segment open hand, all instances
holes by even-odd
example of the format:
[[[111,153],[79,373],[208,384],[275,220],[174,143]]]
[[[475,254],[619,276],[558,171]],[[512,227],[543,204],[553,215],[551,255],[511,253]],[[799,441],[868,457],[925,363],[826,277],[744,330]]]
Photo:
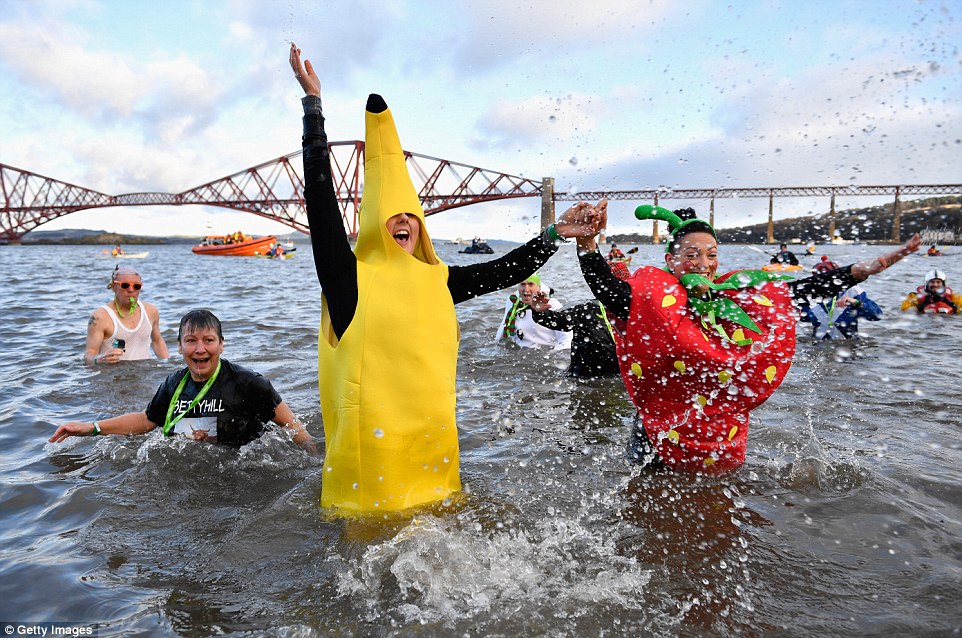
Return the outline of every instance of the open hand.
[[[296,78],[300,84],[306,95],[311,95],[320,97],[320,82],[310,61],[305,59],[303,66],[300,58],[301,51],[292,41],[290,52],[290,64]]]
[[[548,294],[544,292],[538,292],[533,297],[530,305],[532,309],[538,312],[543,312],[550,309],[550,299]]]

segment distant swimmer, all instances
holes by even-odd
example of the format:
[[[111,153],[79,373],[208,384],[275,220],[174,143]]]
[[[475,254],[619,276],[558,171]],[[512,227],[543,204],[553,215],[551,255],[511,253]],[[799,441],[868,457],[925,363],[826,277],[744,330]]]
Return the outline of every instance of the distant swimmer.
[[[391,111],[381,96],[371,93],[366,103],[364,185],[357,241],[353,252],[346,235],[332,175],[319,80],[310,61],[301,62],[300,50],[292,43],[289,63],[303,91],[303,127],[304,195],[316,269],[322,292],[318,344],[318,380],[326,443],[321,499],[321,506],[354,512],[383,512],[443,501],[460,489],[460,461],[456,414],[456,369],[460,333],[454,306],[471,298],[518,284],[540,267],[566,238],[599,232],[575,219],[582,206],[575,205],[537,236],[498,259],[466,266],[448,266],[437,257],[425,221],[424,211],[410,177]]]
[[[830,260],[826,255],[822,255],[819,261],[812,268],[812,273],[822,273],[839,268],[838,264]]]
[[[550,347],[556,350],[570,349],[572,342],[572,331],[568,330],[555,330],[535,321],[532,317],[531,307],[536,298],[540,299],[540,304],[548,310],[558,310],[563,306],[559,301],[551,296],[551,288],[543,284],[539,274],[534,274],[520,283],[517,292],[510,295],[506,303],[504,314],[496,335],[496,341],[507,340],[522,348]]]
[[[775,264],[798,265],[799,263],[797,258],[793,252],[789,251],[786,244],[782,243],[778,252],[771,258],[770,263]]]
[[[929,256],[942,256],[944,253],[937,248],[937,245],[932,244],[928,249],[926,254]]]
[[[948,287],[946,274],[940,270],[932,270],[925,274],[924,284],[918,287],[915,292],[910,293],[903,302],[901,307],[903,311],[915,309],[918,313],[937,314],[955,314],[962,311],[962,295],[955,293]]]
[[[161,426],[164,436],[183,436],[192,440],[238,446],[251,442],[263,434],[265,422],[271,421],[292,431],[294,442],[316,453],[313,439],[273,387],[269,380],[259,374],[220,358],[224,348],[221,322],[208,310],[193,310],[182,316],[178,331],[178,348],[187,367],[169,375],[158,389],[145,410],[90,422],[72,422],[60,425],[48,442],[60,442],[71,436],[122,435],[143,434]]]
[[[763,271],[737,271],[719,275],[718,243],[713,227],[689,209],[673,211],[645,204],[634,211],[638,220],[658,219],[669,223],[670,234],[662,267],[641,267],[625,282],[614,275],[598,251],[594,238],[578,239],[578,256],[587,285],[614,318],[612,324],[622,378],[637,411],[629,448],[631,457],[642,465],[699,473],[731,471],[745,463],[750,411],[765,402],[787,375],[795,352],[796,304],[809,305],[813,300],[833,297],[919,248],[918,235],[897,251],[861,263],[788,282],[787,276]],[[591,212],[604,227],[607,202],[601,201]]]
[[[572,335],[570,364],[566,374],[572,377],[586,379],[616,376],[620,373],[611,321],[603,304],[595,299],[559,309],[551,309],[545,296],[536,295],[532,302],[532,320],[538,324],[554,330],[569,331]],[[630,272],[623,261],[609,262],[612,272],[618,277],[626,281],[630,276]]]
[[[625,253],[613,242],[608,254],[608,260],[611,261],[625,259],[626,257]]]
[[[858,339],[858,319],[877,321],[881,319],[883,312],[876,302],[869,298],[866,292],[857,285],[827,301],[823,301],[802,307],[801,321],[812,324],[813,336],[816,340]]]
[[[113,294],[113,300],[94,310],[88,321],[84,361],[88,364],[112,364],[122,360],[137,360],[151,358],[151,347],[155,356],[162,359],[168,358],[169,354],[159,326],[159,312],[154,304],[139,301],[143,284],[141,276],[133,267],[117,265],[114,269],[107,287]]]

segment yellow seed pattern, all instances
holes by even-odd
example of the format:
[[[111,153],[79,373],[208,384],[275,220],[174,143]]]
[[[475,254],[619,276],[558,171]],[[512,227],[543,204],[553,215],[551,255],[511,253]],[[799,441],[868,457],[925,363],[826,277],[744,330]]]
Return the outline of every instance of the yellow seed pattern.
[[[673,429],[668,431],[667,436],[668,440],[676,445],[680,444],[679,443],[679,435],[677,431]]]
[[[707,405],[708,401],[707,398],[702,395],[699,395],[696,397],[696,401],[699,406],[703,408]]]
[[[776,367],[773,365],[768,367],[765,371],[765,376],[768,382],[771,383],[777,372]]]
[[[721,383],[727,383],[733,376],[733,372],[728,370],[723,370],[718,373],[718,378]]]
[[[736,434],[738,430],[738,426],[733,426],[730,431],[728,437],[728,441],[732,441]]]
[[[631,372],[639,379],[643,377],[643,371],[641,366],[637,362],[633,362],[630,367]]]
[[[685,363],[677,359],[673,364],[674,368],[680,373],[684,374],[687,369]]]
[[[770,299],[763,295],[760,294],[753,297],[753,301],[758,304],[764,306],[771,307],[773,304]]]
[[[662,303],[662,308],[673,306],[677,301],[676,297],[672,295],[668,294],[663,298]]]

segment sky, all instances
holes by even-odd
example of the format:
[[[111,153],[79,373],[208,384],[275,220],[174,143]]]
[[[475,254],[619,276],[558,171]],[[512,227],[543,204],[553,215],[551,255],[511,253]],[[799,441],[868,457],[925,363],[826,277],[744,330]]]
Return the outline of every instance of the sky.
[[[439,0],[269,2],[261,0],[3,0],[0,15],[0,163],[106,193],[180,192],[300,149],[301,92],[288,64],[289,43],[296,42],[321,78],[326,125],[331,141],[363,139],[363,107],[369,92],[383,95],[394,115],[403,146],[409,151],[535,179],[554,176],[557,191],[962,183],[962,4],[956,0],[776,1],[579,0],[454,2]],[[89,228],[148,235],[185,235],[242,230],[258,235],[290,229],[253,215],[200,206],[100,209],[69,214],[38,229]],[[427,222],[431,236],[525,240],[539,230],[540,200],[532,198],[471,206],[431,216]],[[716,226],[724,227],[767,220],[768,199],[717,199]],[[638,202],[612,202],[608,233],[651,230],[631,215]],[[776,219],[829,210],[828,200],[776,200]],[[662,200],[668,208],[693,207],[707,217],[708,201]],[[839,209],[880,203],[863,198],[837,199]]]

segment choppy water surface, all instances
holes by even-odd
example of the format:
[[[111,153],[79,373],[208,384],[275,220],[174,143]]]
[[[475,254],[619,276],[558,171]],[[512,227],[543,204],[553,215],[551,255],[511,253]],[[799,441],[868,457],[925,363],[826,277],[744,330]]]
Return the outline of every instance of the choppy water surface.
[[[959,413],[962,318],[901,315],[898,302],[936,263],[962,289],[962,254],[940,258],[911,257],[863,285],[887,313],[880,323],[862,323],[863,340],[856,344],[799,344],[793,368],[773,398],[753,413],[747,464],[732,476],[707,479],[641,473],[622,458],[632,409],[619,379],[578,383],[565,378],[566,354],[518,351],[491,343],[505,294],[485,296],[457,307],[462,329],[458,406],[465,491],[448,506],[380,520],[343,521],[318,509],[322,464],[275,432],[238,451],[151,436],[72,439],[62,444],[45,444],[57,424],[144,409],[162,377],[180,365],[180,358],[87,369],[81,361],[86,321],[93,307],[108,300],[105,284],[113,264],[92,247],[0,247],[0,356],[0,497],[4,517],[0,537],[0,620],[101,622],[101,635],[452,636],[737,635],[758,636],[941,635],[958,633],[962,620],[962,481]],[[265,373],[317,437],[322,431],[315,375],[319,292],[308,247],[286,262],[193,256],[185,246],[151,246],[149,258],[134,262],[143,271],[145,300],[157,303],[173,354],[178,316],[195,307],[209,307],[225,322],[226,357]],[[542,271],[563,302],[589,297],[569,244]],[[725,268],[757,267],[766,260],[756,247],[726,246],[721,257]],[[885,250],[867,245],[823,248],[835,261],[850,263]],[[450,264],[477,260],[446,244],[439,251]],[[633,265],[657,262],[660,250],[643,246]]]

